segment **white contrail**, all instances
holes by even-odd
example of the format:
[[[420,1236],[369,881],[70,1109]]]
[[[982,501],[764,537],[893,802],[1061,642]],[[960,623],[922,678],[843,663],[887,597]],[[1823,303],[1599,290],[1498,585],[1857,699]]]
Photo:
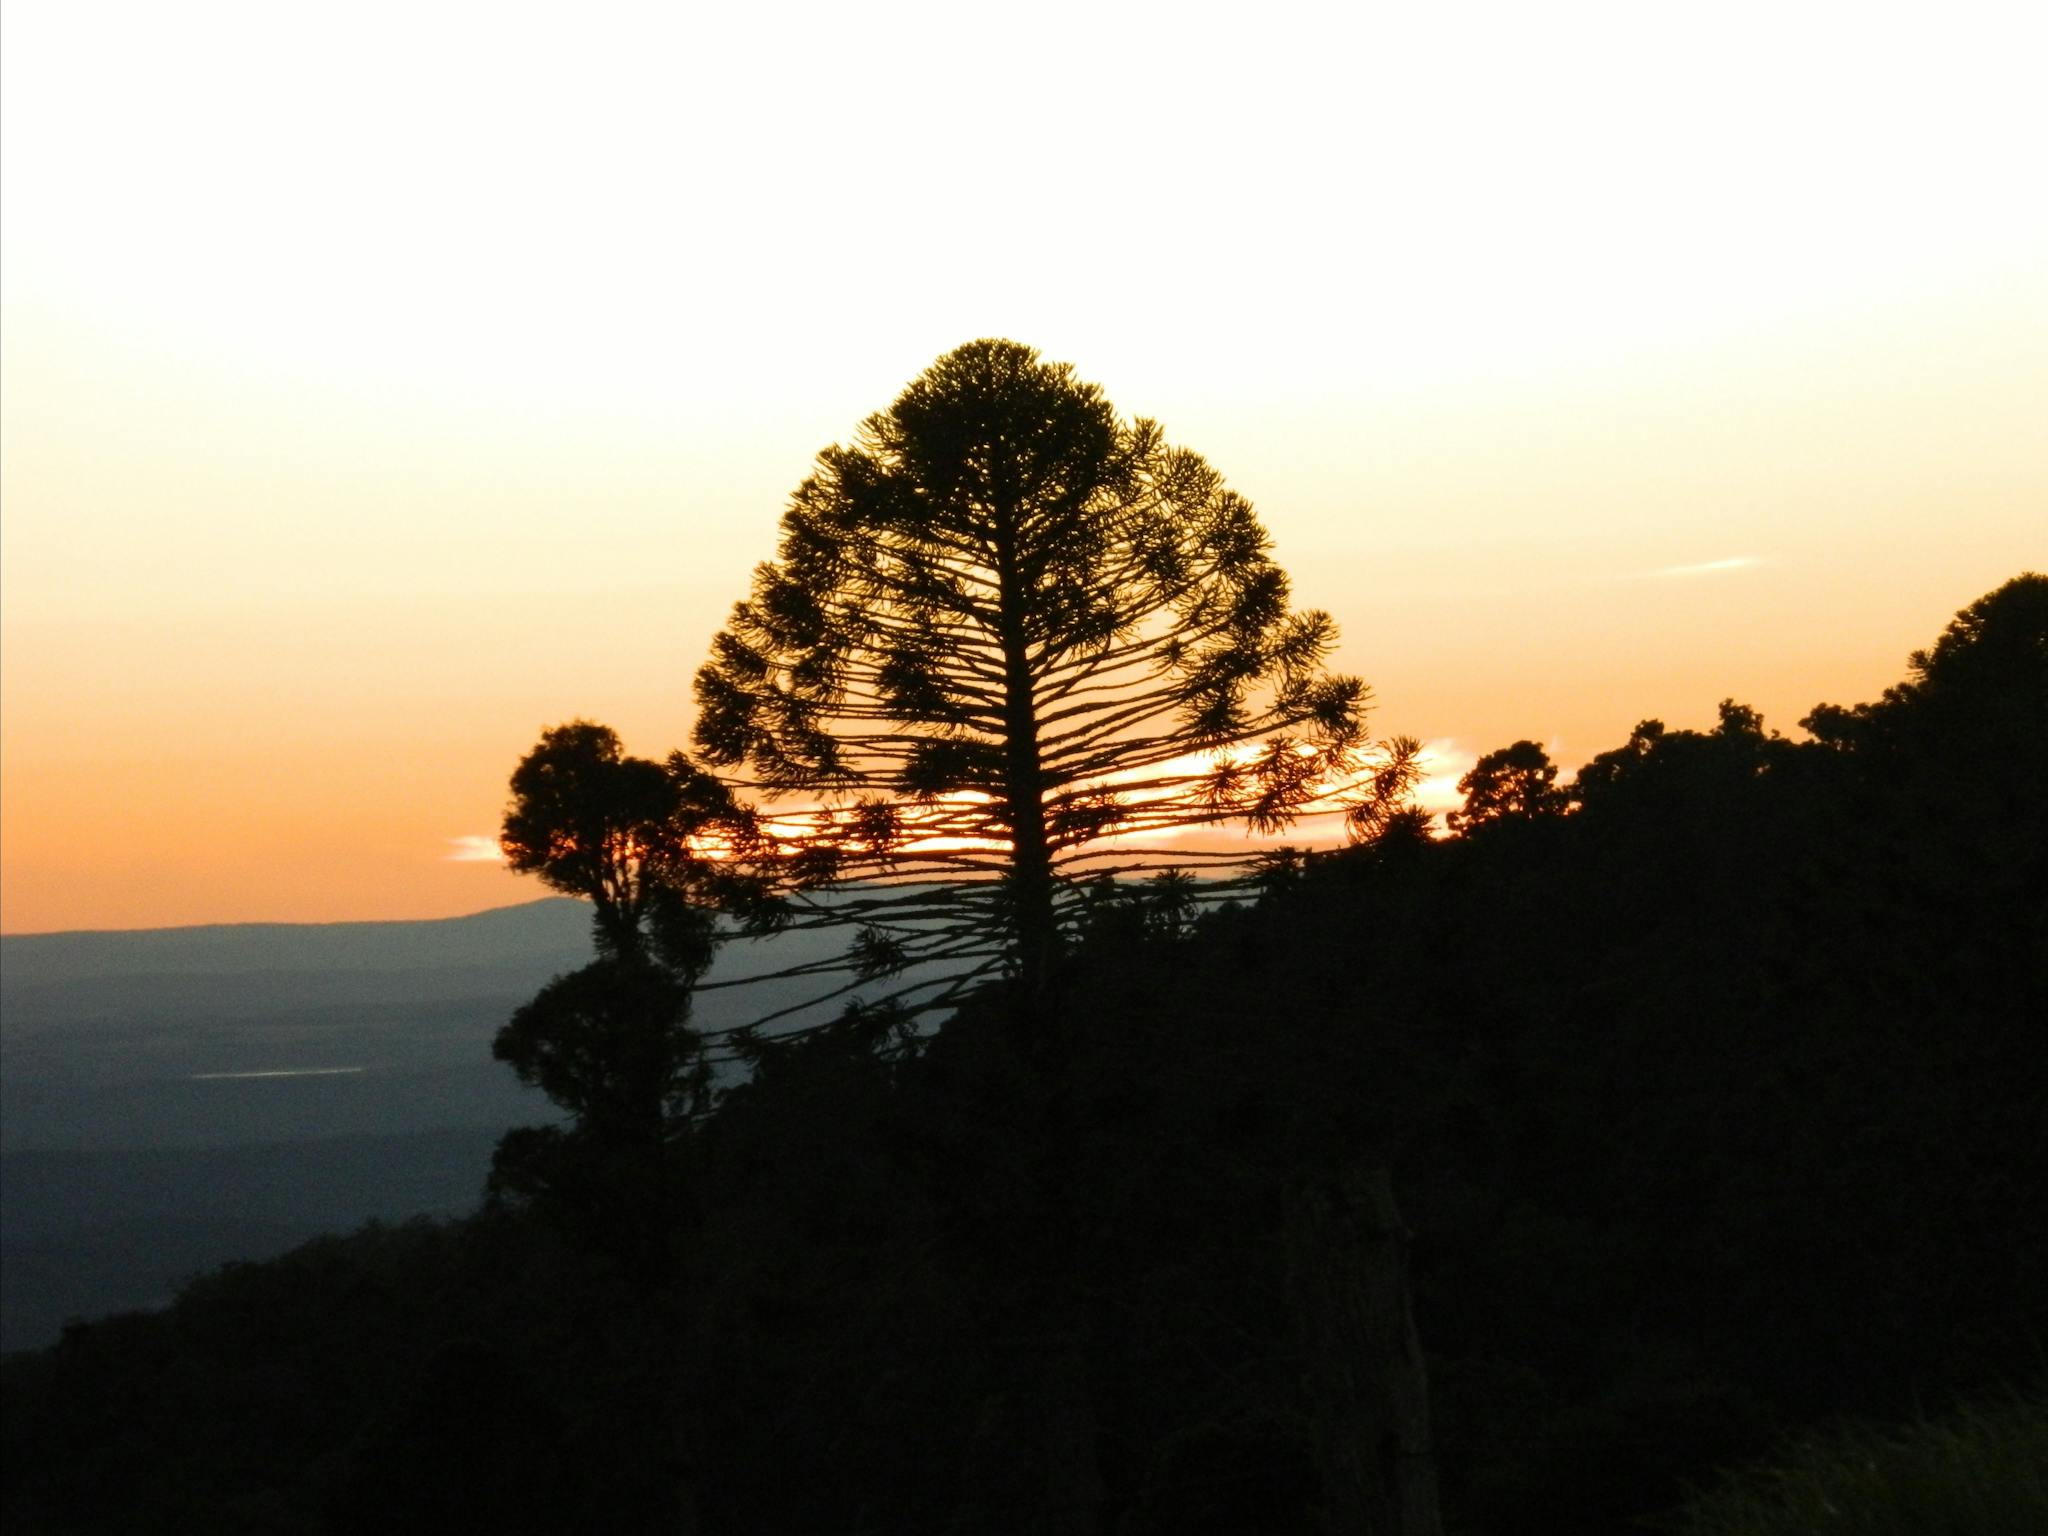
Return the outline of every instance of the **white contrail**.
[[[362,1074],[367,1070],[362,1066],[307,1069],[284,1069],[190,1074],[190,1080],[226,1080],[279,1078]]]

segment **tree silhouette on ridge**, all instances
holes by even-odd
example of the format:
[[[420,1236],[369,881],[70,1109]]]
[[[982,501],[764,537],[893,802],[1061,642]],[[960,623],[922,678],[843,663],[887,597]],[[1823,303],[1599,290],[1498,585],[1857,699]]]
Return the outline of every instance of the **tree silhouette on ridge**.
[[[1243,857],[1163,846],[1162,835],[1234,823],[1269,833],[1314,810],[1347,810],[1356,831],[1376,829],[1413,779],[1413,742],[1374,752],[1365,734],[1366,686],[1324,667],[1336,633],[1327,613],[1289,609],[1289,584],[1250,505],[1195,453],[1168,445],[1155,422],[1121,420],[1098,387],[1014,341],[981,340],[944,355],[845,445],[825,449],[785,512],[776,560],[761,565],[697,676],[696,746],[706,763],[752,771],[748,787],[772,799],[811,801],[777,816],[800,884],[867,883],[851,912],[869,926],[864,974],[947,960],[926,1005],[955,996],[965,981],[1007,966],[1034,995],[1090,878],[1157,870],[1161,864],[1231,866]]]

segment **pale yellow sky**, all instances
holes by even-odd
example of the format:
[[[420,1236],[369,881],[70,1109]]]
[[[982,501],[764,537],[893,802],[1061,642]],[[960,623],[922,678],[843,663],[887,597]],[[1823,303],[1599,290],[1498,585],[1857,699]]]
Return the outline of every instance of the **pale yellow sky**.
[[[1330,609],[1379,701],[1376,727],[1436,741],[1445,780],[1480,750],[1534,735],[1569,763],[1616,744],[1643,715],[1699,725],[1732,693],[1787,730],[1812,703],[1871,697],[1959,606],[2048,555],[2048,199],[2040,195],[2048,24],[2037,5],[1324,6],[716,7],[128,5],[9,0],[0,43],[0,925],[11,931],[212,921],[446,915],[537,893],[491,865],[447,856],[494,830],[510,768],[546,724],[589,715],[652,755],[688,740],[690,677],[809,462],[944,350],[979,335],[1013,335],[1064,361],[1207,457],[1258,505],[1302,602]]]

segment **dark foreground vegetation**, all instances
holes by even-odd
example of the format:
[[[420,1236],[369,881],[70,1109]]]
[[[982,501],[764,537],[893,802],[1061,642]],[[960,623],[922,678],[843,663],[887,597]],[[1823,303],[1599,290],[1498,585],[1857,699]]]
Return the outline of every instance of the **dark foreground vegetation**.
[[[6,1518],[19,1531],[1240,1532],[1338,1529],[1329,1470],[1343,1413],[1303,1285],[1302,1205],[1361,1171],[1388,1169],[1409,1227],[1446,1527],[1467,1533],[1633,1531],[1670,1514],[1722,1470],[1857,1422],[1870,1434],[1963,1406],[1961,1464],[2027,1468],[2044,1433],[2037,1386],[2048,1373],[2048,826],[2048,579],[2026,576],[1970,607],[1880,702],[1814,711],[1796,744],[1732,703],[1708,733],[1644,725],[1565,788],[1527,743],[1482,761],[1451,839],[1399,816],[1367,847],[1272,863],[1258,899],[1196,916],[1169,899],[1102,903],[1024,1030],[1014,996],[985,994],[914,1051],[871,1017],[777,1048],[657,1163],[583,1170],[607,1200],[500,1202],[467,1222],[371,1229],[198,1280],[169,1311],[73,1327],[55,1349],[6,1361]],[[1694,1531],[1801,1529],[1794,1505],[1772,1525],[1698,1513]]]

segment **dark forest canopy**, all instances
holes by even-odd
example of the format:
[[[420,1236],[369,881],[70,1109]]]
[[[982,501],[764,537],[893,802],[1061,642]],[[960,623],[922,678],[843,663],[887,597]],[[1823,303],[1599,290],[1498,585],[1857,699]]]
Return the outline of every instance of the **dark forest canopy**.
[[[675,1180],[640,1186],[633,1219],[665,1235],[673,1263],[654,1276],[545,1209],[503,1210],[455,1226],[371,1231],[199,1281],[169,1313],[91,1323],[6,1368],[6,1513],[15,1530],[441,1530],[1159,1532],[1327,1529],[1330,1457],[1356,1453],[1320,1398],[1287,1211],[1350,1169],[1389,1169],[1410,1227],[1447,1528],[1480,1536],[1539,1531],[1620,1536],[1666,1515],[1722,1468],[1843,1423],[1893,1426],[1965,1402],[1993,1409],[1955,1422],[2012,1424],[2015,1467],[2048,1430],[2040,1407],[2002,1408],[2048,1379],[2048,826],[2048,580],[2028,574],[1971,605],[1880,701],[1814,710],[1798,742],[1731,701],[1708,732],[1643,725],[1583,771],[1560,807],[1543,763],[1511,749],[1476,780],[1461,835],[1431,840],[1407,822],[1365,846],[1276,865],[1257,900],[1160,923],[1098,925],[1049,983],[1045,1032],[1025,1049],[992,991],[907,1055],[831,1030],[763,1056],[759,1073],[679,1143]]]

